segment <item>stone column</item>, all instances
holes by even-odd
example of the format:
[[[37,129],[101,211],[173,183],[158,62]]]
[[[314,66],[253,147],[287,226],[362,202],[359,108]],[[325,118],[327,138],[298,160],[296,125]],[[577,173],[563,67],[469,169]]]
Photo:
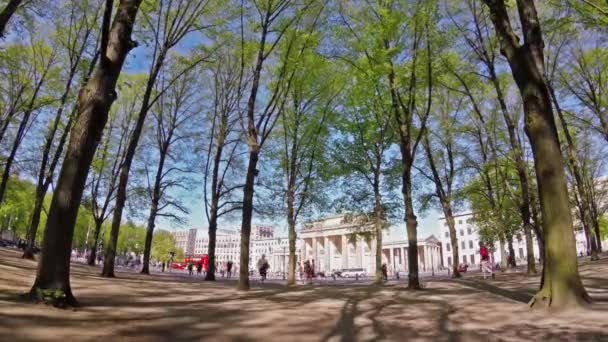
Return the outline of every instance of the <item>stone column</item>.
[[[394,259],[394,252],[393,247],[390,247],[389,250],[389,259],[390,259],[388,263],[387,268],[390,271],[388,272],[392,272],[395,270]]]
[[[342,267],[343,269],[347,269],[349,268],[348,263],[348,248],[349,248],[348,244],[348,240],[346,235],[341,235],[342,253],[341,254],[342,260]]]
[[[361,243],[359,238],[356,238],[355,241],[355,263],[357,266],[355,267],[362,268],[362,258],[361,247]]]
[[[404,271],[406,272],[409,272],[408,255],[408,251],[407,247],[403,247],[402,249],[403,255]]]
[[[312,258],[314,261],[315,268],[314,270],[316,273],[319,269],[318,250],[318,246],[317,237],[313,237],[312,240],[312,246],[313,254]]]
[[[330,273],[331,269],[331,244],[329,236],[325,236],[324,239],[324,243],[325,263],[325,271]]]
[[[300,241],[302,241],[301,252],[300,250],[301,256],[301,260],[303,263],[306,259],[307,261],[307,245],[306,238],[304,238]]]

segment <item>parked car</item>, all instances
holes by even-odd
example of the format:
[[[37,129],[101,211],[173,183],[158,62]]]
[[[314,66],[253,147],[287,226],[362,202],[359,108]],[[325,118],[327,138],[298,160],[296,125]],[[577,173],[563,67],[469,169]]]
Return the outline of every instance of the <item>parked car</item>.
[[[349,278],[364,277],[365,275],[365,270],[361,268],[358,268],[354,269],[343,269],[341,273],[341,276],[345,278]]]

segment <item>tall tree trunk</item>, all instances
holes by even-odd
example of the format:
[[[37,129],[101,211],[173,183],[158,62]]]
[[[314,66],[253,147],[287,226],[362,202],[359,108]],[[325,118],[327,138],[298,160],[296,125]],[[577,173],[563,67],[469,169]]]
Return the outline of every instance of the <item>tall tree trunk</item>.
[[[208,234],[209,234],[208,255],[208,269],[204,280],[210,281],[215,281],[216,261],[216,247],[217,219],[217,203],[214,202],[212,197],[211,213],[210,214]]]
[[[95,266],[95,264],[97,256],[97,251],[99,244],[99,237],[101,230],[103,222],[102,220],[95,220],[95,231],[94,229],[92,248],[91,247],[90,253],[87,259],[87,264],[90,266]]]
[[[456,230],[455,227],[455,221],[450,203],[442,201],[442,206],[445,218],[448,225],[450,240],[452,247],[452,261],[453,259],[452,268],[452,278],[460,278],[461,275],[458,269],[458,263],[459,249]]]
[[[376,269],[375,274],[375,283],[380,284],[384,282],[384,276],[382,270],[382,242],[383,238],[382,234],[383,216],[384,216],[383,212],[379,181],[380,179],[380,165],[377,164],[374,180],[374,196],[375,200],[374,213],[375,214],[374,223],[376,239],[376,243],[375,250],[376,248],[375,265]],[[393,259],[389,262],[392,263]]]
[[[155,221],[158,210],[158,199],[157,201],[153,201],[148,218],[146,235],[144,248],[142,269],[141,272],[143,274],[149,274],[149,267],[151,252],[153,237],[154,230],[155,226]]]
[[[545,238],[545,255],[542,286],[530,303],[531,306],[542,305],[549,307],[563,307],[578,306],[590,300],[579,276],[569,199],[559,140],[553,114],[551,99],[544,74],[543,38],[534,2],[530,1],[518,0],[517,5],[525,44],[521,45],[512,28],[504,0],[484,0],[491,12],[491,18],[501,45],[502,53],[506,56],[523,100],[525,116],[526,132],[530,140],[535,162],[536,175],[540,198],[543,227]]]
[[[249,152],[249,161],[244,190],[242,220],[241,232],[240,261],[239,278],[237,286],[238,290],[249,290],[249,257],[250,243],[251,225],[253,209],[254,184],[257,173],[257,165],[259,157],[259,151],[254,148]]]
[[[212,182],[211,186],[212,190],[212,194],[209,221],[209,227],[208,232],[209,236],[208,253],[208,269],[204,280],[213,281],[215,280],[216,239],[218,214],[220,195],[222,191],[221,186],[219,186],[219,175],[226,135],[226,129],[227,123],[226,116],[222,116],[219,131],[219,135],[217,145],[217,149],[215,154],[212,175]]]
[[[296,284],[296,230],[295,207],[295,196],[294,192],[295,182],[295,178],[290,176],[290,183],[288,187],[287,196],[287,213],[288,229],[289,249],[288,270],[288,274],[287,285],[292,286]]]
[[[21,258],[33,260],[34,256],[33,248],[35,245],[37,230],[39,223],[41,215],[44,198],[46,193],[46,189],[38,189],[37,187],[36,191],[35,202],[32,215],[30,226],[26,234],[27,245],[23,254]]]
[[[153,236],[155,225],[155,220],[159,211],[159,205],[162,194],[161,193],[161,189],[165,163],[167,154],[168,154],[173,133],[171,130],[166,138],[160,149],[160,156],[157,171],[155,178],[152,200],[147,226],[146,236],[144,248],[144,254],[141,274],[149,274],[149,266],[151,251]]]
[[[408,239],[408,288],[413,289],[420,289],[418,266],[417,226],[417,218],[414,212],[413,205],[413,201],[411,177],[411,169],[408,164],[403,167],[402,174],[402,181],[403,183],[402,190],[404,198],[406,228]]]
[[[102,27],[102,55],[101,62],[93,76],[80,91],[78,100],[79,114],[71,133],[67,151],[59,176],[52,200],[47,220],[41,257],[38,267],[37,276],[30,293],[35,298],[45,301],[45,291],[53,292],[53,305],[75,305],[76,301],[72,293],[70,283],[70,259],[74,227],[87,176],[95,150],[101,137],[112,104],[116,97],[115,86],[127,54],[136,45],[131,39],[131,34],[141,0],[121,0],[115,16],[111,31],[109,30],[113,1],[107,0]]]
[[[4,38],[7,25],[10,19],[14,14],[18,8],[22,1],[23,0],[9,0],[9,1],[5,8],[0,13],[0,38]]]
[[[142,100],[141,108],[138,114],[137,121],[133,129],[126,152],[124,161],[121,166],[118,186],[116,192],[116,196],[110,237],[106,251],[103,270],[101,275],[105,277],[115,277],[114,268],[118,239],[123,211],[126,204],[129,174],[143,128],[144,122],[150,107],[150,103],[157,77],[162,67],[166,51],[162,50],[157,58],[157,60],[151,71]]]

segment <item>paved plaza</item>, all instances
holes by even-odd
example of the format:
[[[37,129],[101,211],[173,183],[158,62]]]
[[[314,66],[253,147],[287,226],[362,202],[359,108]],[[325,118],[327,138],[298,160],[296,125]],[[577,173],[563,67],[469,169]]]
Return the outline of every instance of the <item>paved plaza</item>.
[[[548,315],[542,311],[530,310],[526,303],[538,285],[539,277],[529,277],[520,273],[500,273],[495,281],[482,281],[474,272],[461,281],[453,281],[442,277],[425,279],[425,290],[407,291],[404,282],[389,281],[386,286],[372,286],[364,281],[344,283],[334,286],[316,284],[291,288],[275,283],[261,284],[253,282],[251,292],[236,291],[234,281],[203,282],[199,279],[169,274],[145,276],[132,272],[119,272],[116,279],[101,278],[97,268],[74,264],[72,268],[72,287],[82,306],[73,310],[62,310],[20,300],[18,295],[29,290],[35,275],[35,262],[21,260],[16,250],[0,249],[0,340],[7,341],[533,341],[608,341],[608,255],[592,265],[582,260],[581,271],[588,290],[596,301],[589,310]]]

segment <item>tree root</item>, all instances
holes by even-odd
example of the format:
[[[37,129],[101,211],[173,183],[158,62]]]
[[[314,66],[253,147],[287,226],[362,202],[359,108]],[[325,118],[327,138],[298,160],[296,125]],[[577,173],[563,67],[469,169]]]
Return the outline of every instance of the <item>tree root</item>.
[[[25,298],[33,301],[36,303],[42,303],[58,308],[63,309],[76,308],[80,306],[79,302],[75,298],[70,290],[60,289],[42,289],[38,287],[35,287],[30,290],[30,292],[24,295]]]

